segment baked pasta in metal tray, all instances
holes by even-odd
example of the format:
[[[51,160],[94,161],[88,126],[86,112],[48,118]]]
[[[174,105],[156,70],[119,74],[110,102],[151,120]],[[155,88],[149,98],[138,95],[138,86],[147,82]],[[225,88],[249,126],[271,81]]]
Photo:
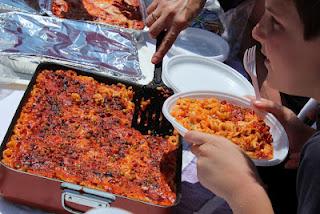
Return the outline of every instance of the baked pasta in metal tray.
[[[133,97],[136,87],[121,83],[114,83],[110,84],[98,81],[92,77],[81,74],[71,69],[45,69],[38,72],[33,85],[22,108],[2,155],[2,163],[9,167],[19,171],[72,183],[82,186],[100,190],[122,196],[149,203],[164,206],[171,206],[177,202],[177,182],[179,178],[179,138],[177,134],[170,136],[162,137],[150,135],[144,135],[130,126],[134,110]]]

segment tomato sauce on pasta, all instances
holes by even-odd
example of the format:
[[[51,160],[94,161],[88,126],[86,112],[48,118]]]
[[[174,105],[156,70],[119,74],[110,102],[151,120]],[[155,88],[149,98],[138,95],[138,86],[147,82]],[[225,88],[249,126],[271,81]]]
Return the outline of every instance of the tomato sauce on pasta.
[[[13,132],[4,152],[2,162],[12,168],[33,174],[73,183],[156,204],[163,205],[172,205],[176,199],[175,184],[178,141],[178,135],[163,137],[142,134],[130,126],[134,110],[134,105],[132,101],[134,93],[132,89],[122,84],[109,85],[96,81],[91,77],[79,75],[71,70],[66,71],[62,70],[53,71],[45,70],[40,72],[26,102],[14,127]]]
[[[80,20],[95,21],[108,24],[117,25],[122,27],[135,29],[140,30],[144,28],[144,24],[142,14],[140,10],[140,4],[139,0],[52,0],[52,13],[56,16],[62,18],[66,18]]]
[[[272,159],[273,157],[272,137],[269,131],[270,129],[265,123],[252,109],[240,107],[224,101],[220,101],[214,98],[202,99],[204,100],[188,98],[180,98],[171,111],[172,116],[188,130],[195,130],[211,134],[219,135],[225,137],[237,145],[252,158],[257,159]]]

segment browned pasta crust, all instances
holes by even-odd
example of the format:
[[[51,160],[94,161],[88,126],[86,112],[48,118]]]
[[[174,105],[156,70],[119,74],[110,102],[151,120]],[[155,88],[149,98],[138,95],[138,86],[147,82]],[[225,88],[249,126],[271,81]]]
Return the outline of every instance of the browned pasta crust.
[[[133,29],[142,30],[144,26],[143,18],[140,7],[141,7],[139,0],[52,0],[52,10],[53,14],[61,18],[67,18],[81,20],[96,21],[101,23],[105,23]]]
[[[257,159],[273,159],[273,154],[272,137],[269,131],[270,129],[265,123],[252,109],[244,108],[231,104],[225,101],[220,101],[214,98],[210,98],[201,100],[189,98],[180,98],[172,109],[171,113],[174,118],[186,128],[189,130],[197,130],[202,132],[224,136],[236,144],[252,158]]]
[[[135,105],[132,101],[134,93],[132,89],[121,84],[111,85],[100,83],[90,77],[78,75],[73,71],[66,71],[60,70],[56,71],[44,70],[37,77],[36,82],[15,126],[11,137],[3,154],[2,162],[9,167],[49,178],[54,178],[88,187],[94,188],[140,200],[162,205],[171,205],[175,202],[176,196],[175,189],[176,161],[178,142],[177,135],[165,137],[157,137],[149,135],[144,135],[130,127]]]

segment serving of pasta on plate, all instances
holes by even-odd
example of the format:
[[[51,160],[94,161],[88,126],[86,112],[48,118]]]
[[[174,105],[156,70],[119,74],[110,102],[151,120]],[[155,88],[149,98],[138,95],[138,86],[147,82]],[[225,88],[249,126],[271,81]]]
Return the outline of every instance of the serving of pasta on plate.
[[[236,144],[252,158],[259,159],[272,159],[273,155],[272,137],[269,131],[270,129],[265,123],[252,109],[240,107],[227,102],[228,101],[220,101],[214,98],[204,99],[200,100],[192,98],[179,98],[177,101],[171,112],[172,116],[188,130],[195,130],[211,134],[214,134],[225,137]]]
[[[164,115],[172,124],[177,131],[183,136],[189,131],[193,130],[225,137],[235,144],[252,159],[255,164],[259,166],[272,166],[281,163],[287,156],[289,147],[288,138],[284,129],[277,119],[271,114],[266,112],[262,112],[256,109],[251,105],[249,100],[244,97],[237,96],[221,92],[205,91],[190,91],[177,93],[167,99],[164,104],[162,110]]]

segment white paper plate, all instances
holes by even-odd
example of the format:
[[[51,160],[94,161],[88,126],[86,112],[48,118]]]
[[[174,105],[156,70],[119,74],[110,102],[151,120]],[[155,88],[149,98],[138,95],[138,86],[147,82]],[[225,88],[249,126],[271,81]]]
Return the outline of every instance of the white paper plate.
[[[220,100],[225,100],[233,104],[240,106],[249,108],[253,108],[249,100],[245,98],[219,92],[205,91],[196,91],[192,92],[188,92],[178,93],[168,98],[165,102],[163,106],[162,111],[164,115],[172,124],[183,137],[188,130],[179,123],[176,120],[170,113],[177,100],[180,98],[185,98],[187,97],[192,98],[203,99],[207,98],[214,97]],[[263,118],[265,122],[270,128],[270,132],[273,138],[273,149],[274,147],[273,159],[269,160],[260,160],[252,159],[256,166],[271,166],[276,165],[282,162],[286,157],[288,153],[289,148],[289,144],[287,135],[284,129],[280,123],[272,114],[268,113],[262,112],[256,109],[254,109],[257,114]]]
[[[216,34],[209,31],[198,28],[191,28],[191,27],[182,31],[177,38],[173,45],[169,51],[169,55],[170,54],[174,56],[184,54],[200,56],[206,57],[220,61],[224,61],[228,58],[230,48],[227,42],[220,36]]]
[[[162,77],[165,84],[170,87],[176,92],[182,92],[198,90],[206,90],[223,92],[232,94],[240,96],[250,95],[254,95],[254,90],[250,82],[238,72],[229,66],[223,63],[216,60],[208,59],[204,57],[187,55],[180,55],[171,58],[164,64],[163,69],[163,73]]]

